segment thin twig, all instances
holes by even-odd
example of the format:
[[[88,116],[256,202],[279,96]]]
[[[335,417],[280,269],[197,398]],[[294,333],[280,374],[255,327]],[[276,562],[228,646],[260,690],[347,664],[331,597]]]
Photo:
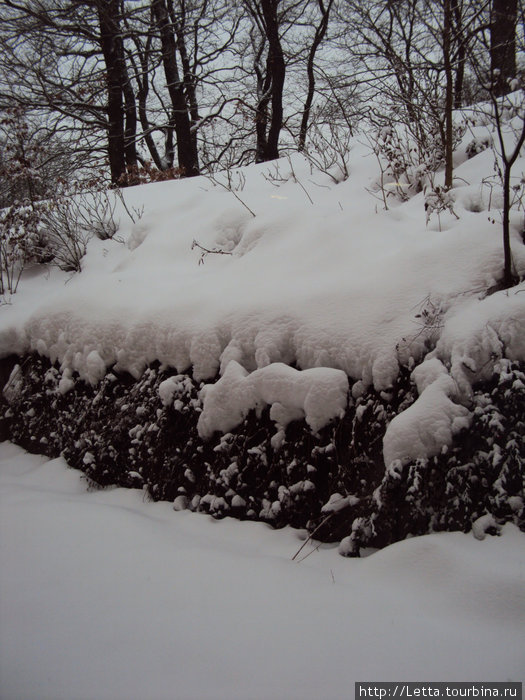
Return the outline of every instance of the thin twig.
[[[194,239],[192,243],[191,249],[197,248],[202,251],[201,255],[199,259],[199,265],[204,263],[205,257],[209,254],[230,255],[230,257],[233,253],[229,251],[225,251],[221,249],[217,248],[212,249],[208,249],[203,246]]]
[[[307,538],[292,558],[292,561],[294,561],[305,546],[312,540],[314,535],[319,531],[322,526],[332,518],[336,511],[334,511],[327,516],[314,530]],[[299,560],[302,561],[303,559]]]

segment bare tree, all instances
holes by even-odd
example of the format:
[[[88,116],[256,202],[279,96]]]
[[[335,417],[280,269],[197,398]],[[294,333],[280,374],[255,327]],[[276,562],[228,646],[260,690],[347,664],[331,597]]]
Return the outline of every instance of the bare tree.
[[[342,7],[347,14],[339,19],[353,25],[349,29],[349,52],[365,72],[362,82],[362,92],[366,96],[374,123],[380,127],[396,123],[400,124],[410,137],[406,147],[418,149],[418,160],[432,171],[444,165],[445,187],[451,188],[453,175],[452,156],[460,131],[453,117],[453,108],[462,104],[465,77],[471,52],[476,42],[482,47],[486,31],[489,27],[488,16],[489,0],[470,2],[463,0],[399,0],[393,2],[345,0]],[[414,162],[412,155],[408,160]]]
[[[122,13],[124,5],[118,0],[48,0],[6,0],[1,35],[3,53],[1,61],[0,104],[17,104],[53,119],[56,131],[75,130],[84,149],[102,151],[97,134],[105,133],[105,150],[109,163],[112,182],[117,183],[125,172],[126,166],[136,163],[136,113],[133,91],[127,74],[122,35]]]
[[[315,91],[315,60],[317,52],[326,35],[328,27],[330,15],[334,0],[328,0],[325,5],[324,0],[316,0],[320,15],[319,22],[315,28],[314,35],[308,53],[306,61],[306,68],[308,83],[306,97],[302,114],[298,143],[298,150],[303,151],[305,147],[307,133]]]
[[[279,154],[279,137],[283,122],[283,92],[286,70],[285,60],[280,35],[282,15],[279,11],[282,0],[243,0],[244,6],[252,22],[250,36],[253,52],[253,68],[257,83],[257,103],[255,111],[256,149],[256,162],[262,162],[277,158]]]
[[[510,80],[516,76],[516,30],[518,14],[518,0],[492,0],[490,34],[490,64],[495,93],[500,96],[510,91]]]
[[[177,42],[175,34],[175,28],[172,20],[173,10],[173,3],[169,0],[152,0],[152,9],[159,33],[162,50],[162,59],[166,80],[166,86],[170,97],[172,111],[169,123],[174,125],[177,138],[178,165],[186,176],[199,175],[198,155],[195,140],[192,136],[188,106],[184,92],[184,85],[179,73],[177,58]]]

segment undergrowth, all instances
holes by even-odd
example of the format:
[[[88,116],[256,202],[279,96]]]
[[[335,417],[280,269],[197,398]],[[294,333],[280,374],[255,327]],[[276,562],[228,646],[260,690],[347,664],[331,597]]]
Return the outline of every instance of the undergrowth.
[[[492,380],[476,388],[472,399],[473,427],[458,436],[452,447],[433,458],[405,464],[396,461],[385,470],[381,443],[388,423],[416,399],[408,368],[402,369],[393,390],[379,394],[371,389],[349,403],[347,413],[314,436],[303,420],[289,424],[283,445],[276,451],[270,441],[276,429],[267,409],[260,417],[252,411],[236,430],[203,442],[196,431],[201,407],[198,395],[201,386],[188,375],[176,375],[175,400],[163,405],[158,386],[175,373],[151,365],[138,380],[110,372],[96,388],[62,372],[39,355],[30,355],[14,367],[4,388],[0,418],[0,436],[33,451],[53,457],[63,455],[69,465],[83,471],[91,487],[125,486],[142,489],[148,499],[173,501],[176,509],[187,508],[219,518],[230,515],[243,519],[262,520],[278,528],[287,525],[307,529],[318,541],[341,542],[340,553],[356,557],[364,547],[381,547],[411,535],[443,530],[469,531],[474,523],[487,514],[495,524],[512,521],[524,530],[525,449],[521,437],[525,432],[525,365],[501,361]]]

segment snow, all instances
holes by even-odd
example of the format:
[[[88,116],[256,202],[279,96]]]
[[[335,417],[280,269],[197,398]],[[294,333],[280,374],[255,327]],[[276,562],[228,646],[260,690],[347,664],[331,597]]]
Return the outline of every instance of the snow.
[[[183,395],[191,392],[192,385],[188,377],[184,375],[176,375],[164,380],[159,386],[158,393],[164,406],[172,405],[176,401]]]
[[[470,411],[462,403],[468,404],[474,382],[490,378],[496,359],[504,357],[511,359],[525,359],[525,307],[522,296],[525,292],[525,284],[521,283],[509,291],[496,293],[482,300],[468,300],[450,315],[435,348],[423,363],[416,367],[412,373],[412,378],[418,389],[419,397],[414,404],[393,419],[387,429],[383,442],[384,461],[387,466],[393,461],[429,457],[439,454],[443,448],[451,445],[455,434],[470,425]],[[445,367],[442,360],[450,364],[450,371]]]
[[[292,179],[288,162],[244,168],[245,186],[235,192],[257,215],[253,218],[232,194],[203,178],[131,188],[124,192],[130,207],[145,208],[144,217],[133,226],[123,215],[116,241],[91,240],[82,273],[72,277],[54,272],[47,277],[35,272],[22,280],[18,293],[3,310],[0,322],[0,354],[34,349],[78,372],[83,379],[96,383],[105,364],[138,375],[149,361],[158,360],[182,373],[190,368],[197,380],[210,380],[233,359],[250,371],[279,361],[303,369],[326,366],[338,369],[381,390],[389,388],[397,375],[400,362],[423,356],[428,329],[414,323],[414,315],[426,298],[441,304],[444,320],[467,298],[475,304],[480,291],[494,284],[502,269],[501,229],[488,220],[486,213],[467,210],[460,193],[479,184],[464,185],[463,179],[481,180],[473,162],[486,156],[486,151],[457,168],[456,211],[446,230],[438,231],[426,226],[423,194],[388,211],[378,211],[378,200],[365,189],[376,176],[374,157],[356,141],[351,152],[349,180],[336,185],[324,174],[313,172],[302,156],[292,158],[296,182]],[[515,225],[512,244],[516,269],[525,271],[525,254]],[[199,266],[199,250],[192,250],[193,239],[209,249],[219,247],[233,255],[207,255]],[[275,185],[266,178],[275,166],[287,181]],[[306,187],[315,204],[310,204],[299,184]]]
[[[343,371],[324,367],[300,371],[281,363],[274,363],[249,373],[236,360],[230,360],[220,380],[214,384],[205,385],[201,391],[203,409],[198,422],[199,435],[206,439],[216,431],[226,433],[238,426],[252,408],[261,410],[267,405],[271,405],[270,416],[280,430],[284,430],[291,421],[303,418],[315,434],[332,419],[343,416],[346,410],[348,393],[348,377]]]
[[[322,507],[321,512],[324,513],[332,513],[337,512],[343,509],[352,505],[356,505],[359,501],[359,499],[352,495],[344,497],[342,494],[336,493],[331,495],[329,501]]]
[[[60,459],[49,461],[3,442],[0,448],[0,697],[6,700],[159,700],[176,698],[180,700],[333,700],[353,696],[353,682],[374,680],[525,681],[525,535],[507,524],[499,537],[486,537],[481,541],[460,533],[442,533],[406,540],[359,560],[342,559],[334,547],[307,545],[293,562],[302,534],[289,528],[275,532],[263,524],[213,519],[187,511],[175,512],[170,504],[145,502],[141,491],[118,489],[89,491],[83,478]]]
[[[507,291],[502,291],[476,302],[469,300],[450,316],[437,345],[435,353],[439,358],[447,358],[451,364],[451,373],[460,388],[468,394],[472,383],[490,377],[493,357],[505,357],[512,360],[524,359],[525,355],[525,282]]]
[[[490,142],[491,134],[477,114],[455,156],[454,187],[447,196],[451,211],[424,211],[428,190],[403,203],[389,198],[387,211],[377,190],[378,166],[371,149],[356,138],[352,141],[348,165],[349,179],[337,184],[299,154],[268,164],[255,165],[225,174],[130,188],[124,192],[129,211],[145,211],[133,224],[117,201],[120,226],[114,240],[91,239],[81,274],[72,275],[41,267],[26,270],[17,294],[5,300],[0,316],[0,356],[35,351],[61,364],[60,392],[70,391],[77,376],[95,385],[109,368],[138,376],[154,360],[180,374],[191,371],[195,380],[207,382],[223,377],[215,389],[205,388],[201,435],[232,429],[253,405],[270,404],[277,429],[274,444],[278,447],[287,422],[304,415],[315,432],[342,409],[342,382],[318,413],[304,401],[306,371],[339,370],[351,379],[354,399],[371,385],[379,391],[389,392],[402,364],[417,366],[436,345],[428,359],[438,359],[457,386],[456,395],[445,378],[423,390],[412,415],[414,422],[438,420],[440,440],[447,444],[462,421],[473,381],[488,377],[499,357],[525,360],[525,284],[482,298],[502,275],[501,187],[493,177],[494,152],[489,148],[466,158]],[[395,458],[434,454],[438,448],[424,426],[416,446],[402,452],[417,430],[406,417],[396,424],[406,437],[388,435]],[[525,275],[525,247],[522,242],[523,213],[517,210],[511,215],[511,242],[514,271]],[[285,371],[282,365],[293,365],[287,376],[284,398],[273,394],[268,401],[262,394],[270,379]],[[161,388],[161,401],[171,404],[179,391],[172,382]],[[522,157],[515,163],[516,183],[525,163]]]
[[[499,526],[491,514],[485,514],[477,519],[472,526],[472,530],[473,536],[480,540],[484,539],[488,530],[493,529],[498,532]]]
[[[430,457],[439,454],[443,448],[452,444],[453,437],[460,429],[469,427],[469,410],[453,400],[457,395],[456,385],[448,373],[440,376],[423,390],[416,402],[395,417],[388,426],[383,441],[383,451],[385,466],[389,465],[395,460],[414,460],[418,458]]]

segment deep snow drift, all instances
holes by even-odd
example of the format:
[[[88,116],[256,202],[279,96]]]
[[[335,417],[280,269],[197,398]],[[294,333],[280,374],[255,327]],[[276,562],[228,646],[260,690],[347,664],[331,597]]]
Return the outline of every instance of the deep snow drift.
[[[235,700],[336,700],[353,697],[354,680],[525,681],[525,535],[509,524],[500,536],[477,541],[471,535],[444,533],[406,540],[358,561],[339,558],[336,549],[306,547],[295,561],[291,559],[302,543],[297,532],[288,528],[277,532],[260,523],[240,523],[227,519],[220,521],[187,512],[174,513],[170,504],[145,502],[140,491],[118,489],[89,492],[82,476],[59,460],[49,461],[26,453],[5,442],[0,448],[0,695],[4,700]]]

